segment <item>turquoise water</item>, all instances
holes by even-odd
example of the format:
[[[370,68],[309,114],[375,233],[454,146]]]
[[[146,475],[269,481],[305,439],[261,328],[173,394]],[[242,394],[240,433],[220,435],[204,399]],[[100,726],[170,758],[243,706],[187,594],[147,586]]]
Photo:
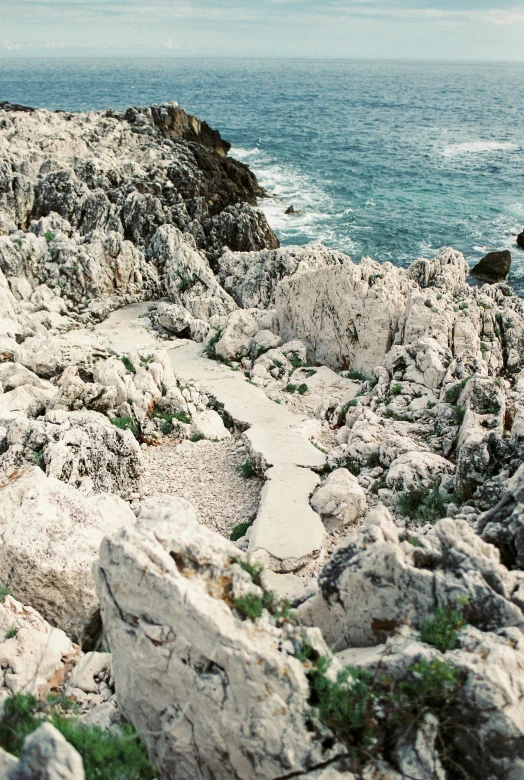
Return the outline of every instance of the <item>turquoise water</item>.
[[[524,293],[524,252],[515,248],[515,234],[524,228],[524,64],[460,64],[324,61],[154,60],[0,60],[0,99],[48,108],[79,111],[174,100],[215,127],[233,144],[233,154],[250,165],[273,198],[262,206],[283,244],[319,241],[348,252],[355,260],[363,255],[405,266],[418,256],[431,257],[440,246],[451,245],[462,251],[472,264],[490,249],[511,248],[514,256],[510,282]],[[283,211],[292,204],[300,213],[286,216]]]

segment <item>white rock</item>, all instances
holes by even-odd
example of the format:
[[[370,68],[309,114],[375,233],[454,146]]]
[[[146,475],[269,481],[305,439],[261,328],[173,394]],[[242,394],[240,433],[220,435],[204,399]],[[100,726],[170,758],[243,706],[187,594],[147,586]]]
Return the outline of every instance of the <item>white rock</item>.
[[[46,722],[25,739],[19,762],[10,772],[10,780],[85,780],[82,758],[74,748],[53,725]]]
[[[359,484],[357,478],[346,469],[342,468],[334,471],[330,474],[320,488],[316,490],[311,499],[311,505],[322,517],[325,524],[329,529],[338,529],[353,523],[365,514],[367,504],[365,492]]]
[[[210,410],[206,410],[194,416],[191,426],[191,434],[199,436],[212,441],[220,441],[231,437],[230,433],[225,427],[222,419],[216,411]]]

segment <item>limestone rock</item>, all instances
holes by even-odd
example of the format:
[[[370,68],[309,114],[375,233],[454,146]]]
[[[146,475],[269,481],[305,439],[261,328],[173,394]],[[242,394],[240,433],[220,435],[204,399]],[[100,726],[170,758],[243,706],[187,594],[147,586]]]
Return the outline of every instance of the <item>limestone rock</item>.
[[[28,693],[37,696],[45,696],[52,690],[59,689],[70,667],[77,662],[80,652],[62,630],[52,627],[33,607],[25,606],[8,594],[0,605],[0,664],[5,671],[0,688],[0,697],[3,692],[13,693]],[[9,638],[4,638],[8,632],[15,633]]]
[[[214,441],[220,441],[231,437],[231,435],[225,427],[221,417],[218,413],[212,410],[207,410],[194,416],[191,428],[191,434],[200,437]]]
[[[231,314],[228,319],[227,324],[215,348],[218,355],[225,360],[236,360],[250,353],[253,338],[258,331],[258,324],[255,318],[250,312],[242,310],[237,310]]]
[[[38,609],[42,615],[78,640],[97,607],[91,568],[103,536],[109,529],[116,531],[123,526],[134,522],[135,518],[128,505],[115,496],[104,494],[85,498],[75,489],[52,477],[48,477],[37,467],[27,467],[15,473],[0,488],[0,582],[8,583],[16,597]]]
[[[40,727],[25,739],[20,759],[15,767],[10,771],[9,780],[85,780],[82,758],[74,748],[62,735],[56,728],[49,723],[43,723]]]
[[[405,297],[409,284],[404,272],[387,263],[382,265],[364,259],[358,266],[350,262],[300,274],[286,278],[279,282],[276,292],[276,306],[284,342],[296,338],[306,343],[308,364],[324,364],[332,368],[350,367],[369,373],[380,364],[391,347],[406,305]]]
[[[421,288],[433,287],[454,294],[465,284],[466,277],[469,272],[469,266],[461,253],[449,248],[445,248],[440,250],[436,257],[431,260],[421,258],[415,261],[410,267],[408,273],[410,278],[414,279]]]
[[[468,599],[467,621],[483,630],[493,630],[506,626],[524,627],[524,614],[513,597],[519,581],[517,575],[500,564],[498,550],[482,541],[465,521],[445,519],[438,522],[432,538],[419,548],[401,540],[399,533],[384,507],[370,511],[363,527],[340,544],[319,576],[320,594],[299,607],[298,612],[305,623],[320,627],[327,642],[339,650],[353,646],[367,647],[380,643],[394,629],[403,623],[417,627],[434,612],[435,607],[456,608],[459,598]]]
[[[312,244],[306,247],[286,247],[278,249],[268,248],[258,252],[248,251],[235,252],[227,251],[218,259],[219,269],[218,277],[224,288],[242,308],[268,308],[274,304],[277,284],[283,278],[329,266],[340,265],[350,261],[347,256],[335,250],[330,250],[321,245]]]
[[[204,230],[206,237],[207,255],[215,272],[220,264],[220,259],[225,248],[240,253],[248,253],[266,248],[275,249],[279,247],[279,240],[269,225],[263,212],[244,203],[228,207],[219,214],[212,217],[204,223]]]
[[[105,629],[112,647],[112,663],[120,709],[145,738],[151,758],[162,778],[204,778],[213,775],[217,780],[248,777],[271,778],[315,768],[336,755],[341,746],[322,747],[322,739],[306,727],[310,716],[308,700],[309,688],[302,664],[286,650],[297,640],[296,629],[285,630],[274,626],[266,615],[254,622],[241,620],[231,606],[242,593],[263,593],[236,562],[240,552],[233,544],[194,523],[171,517],[168,511],[162,515],[141,517],[136,526],[103,543],[95,573]]]
[[[442,476],[453,473],[453,465],[444,458],[435,453],[419,451],[406,453],[398,456],[391,464],[387,477],[388,485],[395,487],[399,490],[408,490],[420,487],[430,488],[440,483]]]
[[[336,469],[327,478],[321,487],[316,490],[311,499],[312,506],[322,517],[324,522],[328,528],[338,529],[355,522],[359,518],[364,515],[366,508],[366,496],[364,491],[360,486],[357,479],[346,469]]]

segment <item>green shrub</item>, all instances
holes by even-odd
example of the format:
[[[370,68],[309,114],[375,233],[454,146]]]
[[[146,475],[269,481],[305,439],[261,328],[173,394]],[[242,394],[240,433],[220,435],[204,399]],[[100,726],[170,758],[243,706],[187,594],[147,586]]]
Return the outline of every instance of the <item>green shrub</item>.
[[[361,468],[360,464],[356,459],[352,458],[348,458],[343,465],[343,468],[347,469],[353,476],[358,477],[361,472]]]
[[[222,331],[219,327],[208,341],[204,349],[204,353],[208,359],[218,360],[216,352],[216,345],[221,337]]]
[[[130,359],[126,356],[121,356],[121,361],[124,365],[127,370],[133,374],[136,374],[136,370],[133,364]]]
[[[12,638],[13,638],[18,634],[19,628],[15,626],[10,627],[5,634],[5,638],[6,640]]]
[[[235,609],[240,613],[243,619],[255,620],[261,616],[264,609],[268,609],[271,613],[275,606],[275,599],[274,592],[269,592],[264,592],[261,597],[256,594],[250,593],[235,600],[234,605]]]
[[[290,353],[286,356],[293,367],[293,369],[297,369],[302,367],[306,365],[305,364],[303,360],[299,357],[297,353]]]
[[[2,455],[6,453],[9,448],[9,446],[6,438],[5,437],[0,440],[0,455]]]
[[[290,383],[285,386],[284,391],[289,393],[292,394],[296,392],[297,388],[298,387],[294,384]]]
[[[142,366],[143,367],[147,369],[150,363],[154,361],[154,359],[155,359],[153,354],[150,355],[145,357],[144,356],[140,356],[140,362]]]
[[[457,644],[458,632],[463,628],[465,621],[461,613],[455,610],[449,610],[438,607],[435,611],[433,618],[427,620],[421,625],[420,632],[420,640],[425,643],[434,646],[444,653],[455,648]]]
[[[254,520],[249,520],[241,523],[237,524],[231,529],[230,536],[230,541],[236,541],[241,538],[244,537],[247,531],[253,524]]]
[[[179,281],[177,287],[179,292],[184,292],[191,288],[193,282],[191,278],[187,275],[183,274],[180,270],[176,270],[176,275]]]
[[[427,404],[427,409],[431,410],[432,409],[437,405],[437,403],[433,401],[428,401]]]
[[[44,237],[47,243],[49,244],[55,237],[54,233],[50,231],[47,231],[44,233]]]
[[[444,398],[445,402],[452,404],[456,404],[469,378],[469,377],[463,379],[455,384],[450,388],[446,390]]]
[[[250,460],[248,460],[243,463],[237,466],[236,470],[243,478],[248,479],[252,478],[256,476],[256,472]]]
[[[388,488],[386,480],[382,478],[373,483],[371,487],[371,490],[372,494],[377,495],[380,489],[384,489]]]
[[[420,523],[433,522],[445,516],[445,512],[444,503],[439,490],[439,486],[435,485],[432,489],[426,488],[415,488],[402,492],[398,498],[398,508],[401,513],[407,516],[413,521]]]
[[[135,419],[131,417],[118,417],[116,418],[110,418],[110,421],[113,425],[121,430],[130,430],[135,438],[138,440],[139,438],[139,431],[137,423]]]
[[[346,373],[347,378],[352,380],[359,381],[364,381],[366,380],[366,376],[362,372],[355,370],[351,370]]]
[[[0,585],[0,603],[4,603],[3,602],[8,595],[11,595],[11,590],[9,587],[4,585]]]
[[[463,419],[464,421],[465,412],[465,408],[457,405],[455,408],[455,424],[458,425],[462,425]]]
[[[481,342],[480,345],[480,350],[483,356],[484,357],[489,350],[487,346],[484,342]]]
[[[398,383],[390,387],[389,391],[389,395],[393,396],[397,396],[402,394],[402,386]]]
[[[262,564],[256,563],[252,563],[249,558],[245,559],[240,558],[236,558],[235,561],[241,568],[249,574],[253,582],[257,584],[259,583],[261,574],[262,574],[264,568]]]
[[[146,750],[138,735],[131,726],[123,726],[119,735],[104,731],[96,726],[82,727],[77,726],[72,719],[54,717],[52,723],[78,752],[82,756],[86,780],[151,780],[156,777],[156,772],[148,760]]]
[[[358,403],[357,399],[353,399],[347,402],[346,403],[342,408],[342,413],[345,417],[350,408],[359,406],[358,405]]]
[[[94,726],[78,726],[74,718],[65,718],[57,714],[55,707],[67,708],[68,702],[64,697],[52,697],[46,702],[38,701],[33,695],[17,694],[6,699],[0,723],[0,746],[8,752],[16,756],[20,756],[25,738],[35,731],[47,719],[82,756],[86,780],[147,780],[151,780],[157,775],[148,760],[145,747],[131,726],[123,726],[120,735],[104,731]]]
[[[195,443],[200,441],[204,439],[205,437],[202,435],[197,433],[193,433],[190,438],[191,442]]]
[[[317,373],[317,370],[315,369],[306,369],[304,372],[304,374],[306,378],[310,378],[311,377]]]
[[[40,468],[45,471],[44,452],[43,448],[33,450],[33,463]]]
[[[303,383],[297,387],[297,390],[300,395],[304,395],[308,390],[308,388],[307,384]]]

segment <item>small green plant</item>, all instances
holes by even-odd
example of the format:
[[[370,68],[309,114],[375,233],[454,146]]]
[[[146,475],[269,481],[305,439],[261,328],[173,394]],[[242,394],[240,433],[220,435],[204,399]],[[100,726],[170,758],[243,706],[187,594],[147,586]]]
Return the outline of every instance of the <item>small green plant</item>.
[[[162,397],[164,397],[167,395],[168,389],[167,385],[163,383],[161,383],[161,389]]]
[[[16,694],[6,699],[0,723],[0,746],[8,752],[16,756],[20,756],[25,738],[35,731],[43,721],[49,721],[79,753],[82,758],[86,780],[145,780],[152,780],[157,775],[148,760],[145,747],[131,726],[123,726],[119,735],[93,726],[79,726],[74,718],[60,716],[56,710],[58,705],[61,710],[68,708],[65,697],[52,697],[47,702],[38,700],[32,695]]]
[[[347,402],[346,403],[342,408],[342,415],[345,416],[348,412],[350,408],[358,407],[358,403],[357,399],[353,399]]]
[[[246,460],[245,462],[241,464],[236,467],[236,471],[245,479],[249,479],[256,476],[256,472],[250,460]]]
[[[427,488],[413,488],[403,492],[399,495],[397,504],[400,512],[408,517],[414,522],[419,523],[433,522],[445,516],[445,509],[443,500],[440,493],[438,484],[431,489]]]
[[[405,422],[410,421],[409,416],[398,413],[393,411],[389,409],[386,409],[383,414],[384,417],[388,419],[392,419],[399,422]]]
[[[37,449],[33,450],[33,463],[37,466],[43,470],[45,470],[44,453],[43,447],[42,449]]]
[[[11,590],[9,587],[4,585],[0,585],[0,603],[4,603],[3,602],[8,595],[11,595]]]
[[[371,489],[372,494],[377,495],[378,495],[379,490],[388,488],[387,482],[383,479],[379,479],[372,484]]]
[[[11,626],[5,634],[5,638],[6,640],[12,638],[13,638],[18,634],[19,628],[15,626]]]
[[[130,430],[135,438],[138,440],[139,438],[139,431],[137,423],[135,419],[131,417],[118,417],[116,418],[110,418],[110,421],[113,425],[121,430]]]
[[[256,359],[260,357],[264,354],[269,350],[269,347],[262,345],[258,345],[256,351]]]
[[[21,238],[16,238],[12,240],[14,241],[13,242],[17,247],[20,251],[22,249],[22,245],[23,243]]]
[[[231,530],[230,535],[230,541],[236,541],[244,537],[248,530],[253,524],[254,520],[249,520],[244,522],[236,524]]]
[[[469,376],[456,383],[452,387],[447,389],[444,396],[445,403],[456,404],[469,378]]]
[[[222,331],[219,327],[210,338],[207,343],[203,351],[207,358],[210,359],[217,360],[218,358],[216,351],[216,345],[221,337]]]
[[[352,458],[348,458],[345,462],[342,467],[348,470],[353,476],[358,477],[361,472],[361,468],[360,463],[356,459]]]
[[[426,307],[431,309],[433,305],[431,300],[430,299],[426,299],[424,303],[424,304]]]
[[[9,448],[8,441],[7,443],[7,438],[3,437],[0,441],[0,455],[2,455],[6,453]]]
[[[307,384],[303,383],[297,387],[297,390],[300,395],[304,395],[308,390],[308,388]]]
[[[203,434],[193,433],[190,438],[190,441],[194,443],[196,443],[204,439],[204,436],[202,435]]]
[[[55,238],[55,234],[51,231],[47,231],[44,233],[44,237],[47,243],[49,244]]]
[[[256,563],[252,563],[249,558],[246,559],[238,558],[234,560],[241,568],[249,574],[253,582],[258,584],[261,575],[263,571],[263,565]]]
[[[487,346],[484,342],[481,342],[480,345],[480,350],[482,354],[483,358],[489,351],[489,350]]]
[[[391,386],[389,391],[389,395],[393,396],[397,396],[402,394],[402,386],[398,383],[392,386]]]
[[[133,374],[136,374],[136,370],[133,364],[130,359],[126,356],[122,356],[121,361],[124,365],[126,369],[127,370]]]
[[[407,536],[405,540],[406,541],[414,547],[420,548],[423,546],[419,539],[415,537],[409,536]]]
[[[462,614],[455,610],[444,609],[437,607],[432,618],[423,622],[420,628],[420,640],[435,647],[444,653],[456,648],[458,637],[458,633],[463,627],[465,623]]]
[[[439,311],[437,307],[432,306],[431,309],[432,312],[434,313],[438,313]]]
[[[193,282],[191,278],[183,273],[179,270],[177,270],[176,275],[178,278],[178,283],[177,287],[179,292],[182,293],[190,289],[193,284]]]
[[[150,363],[154,361],[155,358],[153,354],[150,355],[145,357],[144,356],[140,356],[140,360],[141,366],[147,369],[148,368]]]
[[[234,605],[235,609],[240,613],[243,619],[247,619],[254,620],[261,617],[263,610],[266,609],[271,612],[275,604],[275,597],[273,592],[264,592],[262,596],[250,593],[235,600]]]
[[[457,405],[455,408],[455,424],[461,426],[464,419],[465,413],[465,408]]]
[[[373,286],[375,284],[376,280],[384,278],[384,274],[378,273],[370,275],[369,280],[369,286]]]
[[[300,358],[298,354],[294,352],[288,353],[287,357],[293,368],[293,369],[297,369],[305,366],[304,361]]]
[[[464,310],[468,308],[468,302],[464,301],[459,304],[459,310]]]
[[[351,370],[346,373],[347,378],[356,381],[364,381],[366,380],[366,376],[362,372],[355,370]]]
[[[295,393],[297,389],[297,385],[290,383],[285,386],[284,391],[290,393],[290,394],[294,394]]]
[[[317,373],[317,370],[315,369],[306,369],[304,372],[305,377],[306,379],[311,377]]]
[[[434,401],[428,401],[426,406],[428,407],[426,408],[430,410],[436,407],[437,403]]]
[[[443,295],[440,293],[438,293],[437,296],[437,300],[442,300]]]

